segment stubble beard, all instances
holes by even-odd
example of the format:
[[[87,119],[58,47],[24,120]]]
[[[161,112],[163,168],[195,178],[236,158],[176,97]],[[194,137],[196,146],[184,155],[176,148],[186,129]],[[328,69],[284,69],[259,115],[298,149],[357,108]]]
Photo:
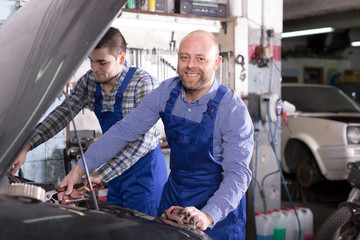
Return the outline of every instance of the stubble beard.
[[[96,81],[100,83],[107,83],[113,80],[113,79],[118,77],[119,73],[117,73],[117,74],[111,77],[104,79],[100,79],[97,77],[96,76]]]
[[[179,70],[178,72],[178,76],[179,75],[183,84],[184,89],[190,92],[195,92],[200,90],[207,86],[208,82],[210,81],[209,76],[205,76],[202,71],[199,76],[199,80],[197,80],[196,85],[192,86],[188,85],[185,80],[187,77],[186,73],[187,69],[183,70]],[[188,72],[190,72],[189,70]]]

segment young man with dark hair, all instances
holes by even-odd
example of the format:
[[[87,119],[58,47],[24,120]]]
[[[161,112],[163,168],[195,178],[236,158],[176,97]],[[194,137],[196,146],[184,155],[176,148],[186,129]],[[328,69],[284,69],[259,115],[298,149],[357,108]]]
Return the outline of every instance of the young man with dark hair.
[[[134,110],[148,94],[158,86],[157,80],[144,70],[132,67],[126,60],[126,41],[118,29],[111,27],[94,49],[89,56],[91,69],[79,79],[66,100],[47,116],[45,120],[38,124],[32,137],[21,154],[15,162],[11,173],[15,173],[25,161],[27,152],[53,137],[60,131],[67,126],[72,119],[68,107],[69,101],[74,115],[86,107],[93,110],[99,121],[103,134],[117,122]],[[167,178],[167,172],[166,163],[158,142],[159,133],[153,125],[138,138],[119,148],[109,161],[105,163],[95,172],[91,174],[92,178],[96,183],[99,178],[108,183],[108,191],[107,200],[112,203],[152,215],[156,215],[158,208],[164,184]]]

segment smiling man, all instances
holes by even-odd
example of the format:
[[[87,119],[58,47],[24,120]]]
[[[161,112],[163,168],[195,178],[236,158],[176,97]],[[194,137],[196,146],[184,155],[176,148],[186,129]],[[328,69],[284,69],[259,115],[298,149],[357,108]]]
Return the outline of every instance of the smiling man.
[[[114,124],[133,111],[150,92],[158,86],[157,81],[144,70],[132,67],[126,60],[126,41],[118,29],[110,28],[89,56],[91,69],[78,80],[67,100],[50,113],[44,121],[38,124],[30,141],[15,162],[11,173],[15,173],[25,161],[27,152],[56,135],[60,131],[72,121],[68,107],[68,101],[71,106],[74,116],[86,107],[94,111],[104,134]],[[158,142],[159,133],[154,126],[126,145],[118,148],[110,159],[99,169],[91,174],[93,181],[98,183],[100,179],[108,183],[108,191],[107,200],[114,204],[156,216],[163,188],[167,178],[166,162]]]
[[[159,210],[159,216],[166,210],[177,209],[179,205],[196,220],[196,226],[203,230],[214,239],[245,239],[246,210],[245,193],[250,182],[252,173],[249,167],[253,149],[253,125],[245,103],[238,97],[234,91],[220,84],[215,78],[215,73],[220,64],[219,46],[214,36],[207,32],[199,30],[191,33],[184,37],[180,44],[178,56],[178,71],[179,77],[169,79],[161,83],[159,87],[152,91],[132,113],[117,123],[103,136],[89,148],[86,154],[90,169],[94,169],[103,163],[109,160],[114,152],[140,136],[161,118],[164,124],[166,136],[171,149],[169,178],[164,188]],[[80,161],[60,183],[60,187],[69,186],[66,195],[71,194],[74,184],[80,182],[85,168]]]

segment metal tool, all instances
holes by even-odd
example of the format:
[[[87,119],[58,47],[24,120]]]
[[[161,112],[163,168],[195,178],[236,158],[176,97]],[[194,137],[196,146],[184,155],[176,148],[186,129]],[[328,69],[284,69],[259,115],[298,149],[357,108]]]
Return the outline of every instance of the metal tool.
[[[88,201],[91,199],[87,197],[83,197],[85,198],[68,199],[61,200],[60,203],[65,205],[77,203],[81,202]]]
[[[170,51],[175,51],[176,49],[176,41],[174,39],[174,32],[172,32],[171,35],[171,40],[169,46],[170,44]]]
[[[66,191],[67,187],[58,187],[54,190],[48,191],[45,193],[45,201],[47,202],[56,203],[54,204],[59,204],[59,199],[58,201],[57,196],[55,197],[58,193]],[[77,189],[83,187],[84,185],[83,183],[79,183],[74,185],[74,189]]]
[[[176,206],[169,209],[165,210],[160,219],[165,223],[179,228],[186,229],[197,229],[196,224],[198,221],[198,217],[196,216],[190,216],[190,213],[189,213],[185,211],[184,213],[184,208],[179,206]]]
[[[243,81],[244,81],[246,77],[245,66],[244,56],[239,54],[236,59],[236,64],[242,65],[241,66],[242,68],[240,76],[240,80]]]
[[[72,120],[73,126],[78,143],[81,155],[82,156],[81,159],[84,166],[85,174],[89,184],[90,190],[90,195],[91,199],[90,199],[94,206],[94,210],[99,211],[99,208],[95,193],[93,189],[91,180],[87,165],[86,159],[85,158],[84,153],[76,127],[74,120],[74,117],[71,106],[70,105],[70,101],[65,101],[67,102],[67,106]],[[65,94],[65,99],[68,100],[68,96],[66,92],[64,92]]]

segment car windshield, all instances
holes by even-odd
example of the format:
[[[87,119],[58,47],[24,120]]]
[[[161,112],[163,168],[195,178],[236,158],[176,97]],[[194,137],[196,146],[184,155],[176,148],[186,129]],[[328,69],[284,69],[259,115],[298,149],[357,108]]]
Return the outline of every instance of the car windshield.
[[[291,103],[296,107],[297,111],[306,112],[360,112],[360,106],[357,102],[353,100],[338,88],[323,86],[325,87],[317,86],[282,86],[282,99],[287,101]]]

